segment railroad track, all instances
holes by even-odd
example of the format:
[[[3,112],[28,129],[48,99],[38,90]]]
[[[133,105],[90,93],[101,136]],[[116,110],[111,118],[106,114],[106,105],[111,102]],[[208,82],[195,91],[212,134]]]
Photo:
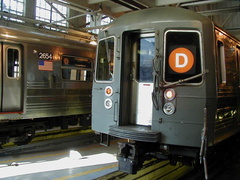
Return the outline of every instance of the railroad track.
[[[176,167],[171,165],[169,161],[161,161],[156,159],[152,159],[152,160],[145,162],[141,170],[138,171],[137,174],[132,175],[120,171],[116,171],[96,179],[94,180],[112,180],[125,179],[129,180],[136,179],[134,180],[141,179],[147,179],[156,180],[154,179],[163,180],[176,180],[183,176],[191,171],[192,171],[192,167],[183,165],[181,163],[177,163]]]
[[[235,180],[239,179],[239,175],[240,173],[235,172],[239,170],[240,148],[240,135],[236,135],[231,138],[222,142],[222,143],[215,152],[214,150],[213,152],[208,154],[207,158],[208,174],[208,180],[223,180],[228,179]],[[198,169],[193,171],[192,171],[181,178],[178,180],[205,180],[205,176],[203,166]]]
[[[152,161],[147,161],[144,165],[142,169],[138,171],[136,175],[131,175],[123,172],[117,171],[96,179],[97,180],[116,180],[120,179],[127,180],[133,179],[137,180],[137,179],[160,180],[205,180],[205,176],[203,168],[203,164],[199,165],[199,169],[194,170],[191,166],[181,165],[183,164],[179,163],[175,166],[170,165],[169,160],[162,161],[155,159],[150,160]],[[236,138],[232,138],[230,141],[226,141],[221,148],[217,149],[217,151],[213,151],[208,157],[208,179],[213,180],[217,179],[222,180],[221,176],[227,174],[223,172],[229,167],[233,166],[232,163],[239,163],[240,153],[240,137]],[[233,179],[238,179],[239,177],[234,176]],[[234,170],[237,168],[233,169]]]

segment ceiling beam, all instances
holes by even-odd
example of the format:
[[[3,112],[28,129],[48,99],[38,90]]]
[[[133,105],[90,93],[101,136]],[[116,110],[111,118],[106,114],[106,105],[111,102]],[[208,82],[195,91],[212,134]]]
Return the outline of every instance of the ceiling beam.
[[[227,7],[223,9],[217,9],[202,11],[196,12],[199,13],[205,16],[211,16],[227,13],[240,12],[240,6],[236,6],[234,7]]]
[[[24,26],[30,29],[34,29],[36,30],[50,32],[54,34],[60,34],[63,36],[68,34],[69,35],[71,34],[76,35],[80,38],[84,39],[86,41],[93,35],[89,33],[76,30],[61,26],[52,24],[49,24],[49,26],[65,31],[69,32],[68,33],[64,33],[48,30],[41,27],[44,26],[45,26],[49,23],[45,23],[45,24],[41,21],[25,17],[13,14],[0,11],[0,15],[21,20],[27,22],[31,23],[32,25],[33,26],[28,26],[25,24],[21,24],[21,26]],[[11,24],[15,26],[19,26],[17,25],[20,23],[10,22],[6,20],[0,20],[0,21],[5,22],[9,22],[7,23]],[[40,25],[42,26],[39,26]]]
[[[161,6],[173,4],[176,4],[190,2],[194,2],[194,0],[155,0],[155,5],[157,6]]]
[[[201,5],[212,4],[227,1],[225,0],[206,0],[202,1],[194,2],[187,3],[183,3],[180,5],[184,7],[187,6],[194,6]]]
[[[94,13],[88,10],[89,8],[81,6],[77,4],[69,3],[61,1],[55,0],[46,0],[44,1],[50,2],[64,6],[71,9],[85,14],[89,14],[94,15]]]
[[[141,4],[136,1],[128,0],[122,0],[132,6],[134,6],[138,8],[139,9],[144,9],[148,7]]]
[[[88,4],[95,4],[104,2],[109,1],[111,0],[88,0]]]
[[[125,2],[123,2],[119,0],[110,0],[113,2],[128,8],[128,9],[133,10],[138,10],[138,8],[132,6]]]

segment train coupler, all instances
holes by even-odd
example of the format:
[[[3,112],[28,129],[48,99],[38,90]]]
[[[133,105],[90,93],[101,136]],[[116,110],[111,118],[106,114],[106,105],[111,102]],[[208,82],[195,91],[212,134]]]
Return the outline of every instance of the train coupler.
[[[119,170],[120,171],[125,172],[129,174],[136,174],[139,169],[138,168],[138,163],[135,161],[127,158],[119,157],[118,156]]]
[[[141,168],[144,161],[144,155],[141,151],[137,144],[134,143],[118,142],[119,150],[117,157],[119,165],[119,171],[125,172],[129,174],[136,174],[139,169]]]
[[[136,174],[138,170],[140,170],[143,166],[143,164],[145,160],[149,160],[153,158],[155,158],[159,160],[165,160],[169,157],[165,155],[159,151],[159,145],[155,143],[143,142],[138,142],[136,141],[132,143],[128,142],[118,142],[119,151],[117,155],[117,157],[119,165],[119,171],[125,172],[129,174]]]

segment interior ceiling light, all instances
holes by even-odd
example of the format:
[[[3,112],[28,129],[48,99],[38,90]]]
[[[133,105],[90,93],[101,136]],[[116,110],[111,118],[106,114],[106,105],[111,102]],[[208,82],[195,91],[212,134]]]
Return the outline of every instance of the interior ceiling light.
[[[93,45],[97,45],[97,42],[95,41],[91,41],[90,44]]]

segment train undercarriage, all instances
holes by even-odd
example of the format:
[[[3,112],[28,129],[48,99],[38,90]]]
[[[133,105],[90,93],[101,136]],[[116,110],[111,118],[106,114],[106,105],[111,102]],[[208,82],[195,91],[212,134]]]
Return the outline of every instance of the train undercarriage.
[[[174,166],[179,162],[183,165],[186,165],[191,167],[197,171],[202,173],[206,180],[212,172],[212,167],[216,166],[221,163],[229,160],[230,154],[234,154],[237,149],[235,145],[239,143],[240,133],[237,134],[223,141],[215,146],[207,147],[203,147],[204,151],[202,155],[201,148],[193,147],[187,147],[172,145],[162,145],[157,142],[147,142],[131,140],[132,141],[128,140],[128,142],[118,142],[119,151],[118,152],[117,157],[119,164],[119,170],[126,173],[131,174],[136,174],[144,166],[144,162],[150,160],[154,158],[160,160],[160,161],[169,160],[169,163]],[[215,164],[214,166],[211,164]]]
[[[147,160],[154,158],[162,160],[170,160],[171,165],[176,165],[178,161],[185,165],[191,165],[196,166],[197,163],[196,163],[199,159],[199,151],[198,149],[190,148],[184,148],[176,146],[162,146],[158,143],[144,142],[133,141],[135,142],[119,142],[118,146],[119,148],[118,156],[117,156],[119,163],[119,170],[130,174],[136,174],[138,170],[142,167],[143,163]]]
[[[176,165],[178,161],[185,165],[190,165],[196,168],[199,164],[200,154],[200,148],[192,147],[186,147],[174,145],[166,145],[160,143],[161,136],[161,132],[152,132],[149,126],[141,126],[128,125],[124,126],[110,126],[109,130],[110,132],[109,134],[112,136],[128,139],[129,136],[132,139],[127,142],[118,142],[119,151],[117,156],[119,164],[119,170],[131,174],[136,174],[138,170],[142,167],[143,163],[147,160],[154,158],[161,160],[169,160],[172,165]]]
[[[78,115],[62,117],[56,117],[40,118],[32,120],[31,119],[21,120],[13,120],[7,121],[0,123],[0,146],[2,146],[5,144],[9,143],[13,143],[16,145],[21,145],[28,144],[35,136],[35,134],[39,131],[49,131],[57,128],[63,130],[70,128],[72,126],[76,127],[77,126],[82,126],[86,127],[91,125],[91,119],[89,114],[85,114],[87,115]]]

